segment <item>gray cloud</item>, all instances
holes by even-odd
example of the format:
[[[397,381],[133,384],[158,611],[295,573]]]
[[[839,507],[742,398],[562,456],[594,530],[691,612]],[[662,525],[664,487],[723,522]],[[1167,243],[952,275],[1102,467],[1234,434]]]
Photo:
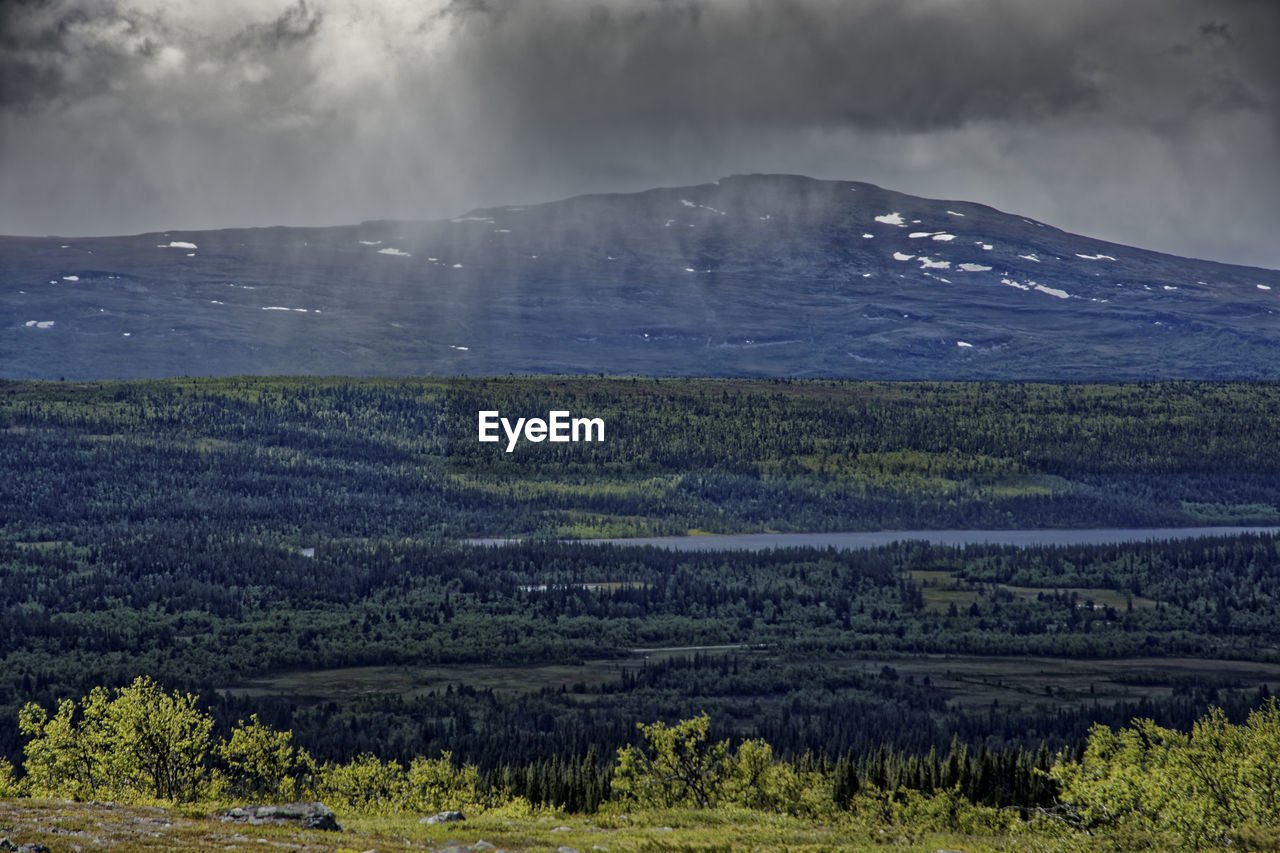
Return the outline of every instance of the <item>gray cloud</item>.
[[[192,0],[46,0],[0,5],[0,233],[114,233],[166,227],[352,221],[364,218],[444,216],[475,205],[537,201],[571,194],[706,181],[734,171],[784,171],[873,181],[907,191],[987,202],[1096,236],[1190,254],[1280,267],[1273,235],[1280,218],[1280,5],[1270,0],[1140,0],[1063,3],[1052,0],[640,0],[590,4],[574,0],[330,1],[197,3]]]

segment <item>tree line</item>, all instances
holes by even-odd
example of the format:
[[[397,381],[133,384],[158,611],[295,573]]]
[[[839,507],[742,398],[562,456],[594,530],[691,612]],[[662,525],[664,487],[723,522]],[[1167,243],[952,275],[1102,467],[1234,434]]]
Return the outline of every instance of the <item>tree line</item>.
[[[459,809],[529,817],[540,804],[564,811],[593,812],[610,803],[638,809],[731,808],[786,814],[829,823],[845,812],[931,830],[1053,838],[1068,832],[1104,841],[1172,849],[1271,844],[1280,838],[1280,705],[1273,698],[1235,725],[1220,708],[1213,708],[1184,733],[1141,718],[1117,730],[1096,724],[1078,750],[970,754],[956,741],[947,754],[905,758],[884,748],[865,762],[843,757],[833,765],[811,755],[780,761],[766,739],[715,739],[706,713],[670,723],[638,724],[638,736],[603,763],[593,750],[580,760],[561,760],[481,774],[474,765],[458,764],[447,750],[435,759],[415,756],[407,764],[365,753],[347,762],[319,762],[293,743],[291,732],[273,729],[255,717],[238,723],[226,740],[210,737],[214,721],[191,694],[167,691],[145,676],[115,691],[97,687],[79,701],[64,700],[53,714],[32,703],[22,709],[20,726],[27,739],[22,775],[0,760],[0,797],[29,796],[160,803],[282,802],[318,798],[346,813],[392,815]]]

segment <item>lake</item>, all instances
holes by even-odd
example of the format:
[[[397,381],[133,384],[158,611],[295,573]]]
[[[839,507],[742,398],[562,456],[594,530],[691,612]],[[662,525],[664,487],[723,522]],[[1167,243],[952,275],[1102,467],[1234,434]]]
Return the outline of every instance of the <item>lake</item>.
[[[920,530],[818,533],[767,533],[580,540],[586,544],[647,545],[679,551],[756,550],[798,547],[835,548],[839,550],[858,550],[906,541],[926,541],[935,545],[958,546],[988,544],[1020,546],[1067,546],[1232,536],[1243,534],[1280,534],[1280,527],[1217,526],[1210,527],[980,530]],[[500,545],[519,540],[492,538],[466,540],[471,544]]]

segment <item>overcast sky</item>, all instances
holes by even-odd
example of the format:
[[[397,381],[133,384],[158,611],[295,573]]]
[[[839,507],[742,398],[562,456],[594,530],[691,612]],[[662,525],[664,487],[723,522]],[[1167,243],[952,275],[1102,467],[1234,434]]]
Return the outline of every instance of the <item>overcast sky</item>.
[[[0,0],[0,233],[83,235],[239,225],[351,223],[373,218],[436,218],[478,206],[545,201],[582,193],[701,183],[740,172],[784,172],[865,181],[920,195],[983,202],[1084,234],[1181,254],[1280,268],[1280,0],[557,0],[218,0]]]

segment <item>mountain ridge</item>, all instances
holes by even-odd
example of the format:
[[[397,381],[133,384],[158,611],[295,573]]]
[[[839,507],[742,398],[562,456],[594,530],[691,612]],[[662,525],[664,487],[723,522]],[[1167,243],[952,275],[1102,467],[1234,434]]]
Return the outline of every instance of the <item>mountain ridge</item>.
[[[241,374],[462,375],[525,373],[828,377],[890,379],[1047,379],[1280,378],[1280,272],[1183,258],[1078,235],[978,203],[911,196],[866,183],[756,173],[692,186],[587,195],[536,204],[477,208],[446,221],[369,220],[358,225],[181,230],[102,238],[0,237],[0,373],[11,378],[95,379]]]

